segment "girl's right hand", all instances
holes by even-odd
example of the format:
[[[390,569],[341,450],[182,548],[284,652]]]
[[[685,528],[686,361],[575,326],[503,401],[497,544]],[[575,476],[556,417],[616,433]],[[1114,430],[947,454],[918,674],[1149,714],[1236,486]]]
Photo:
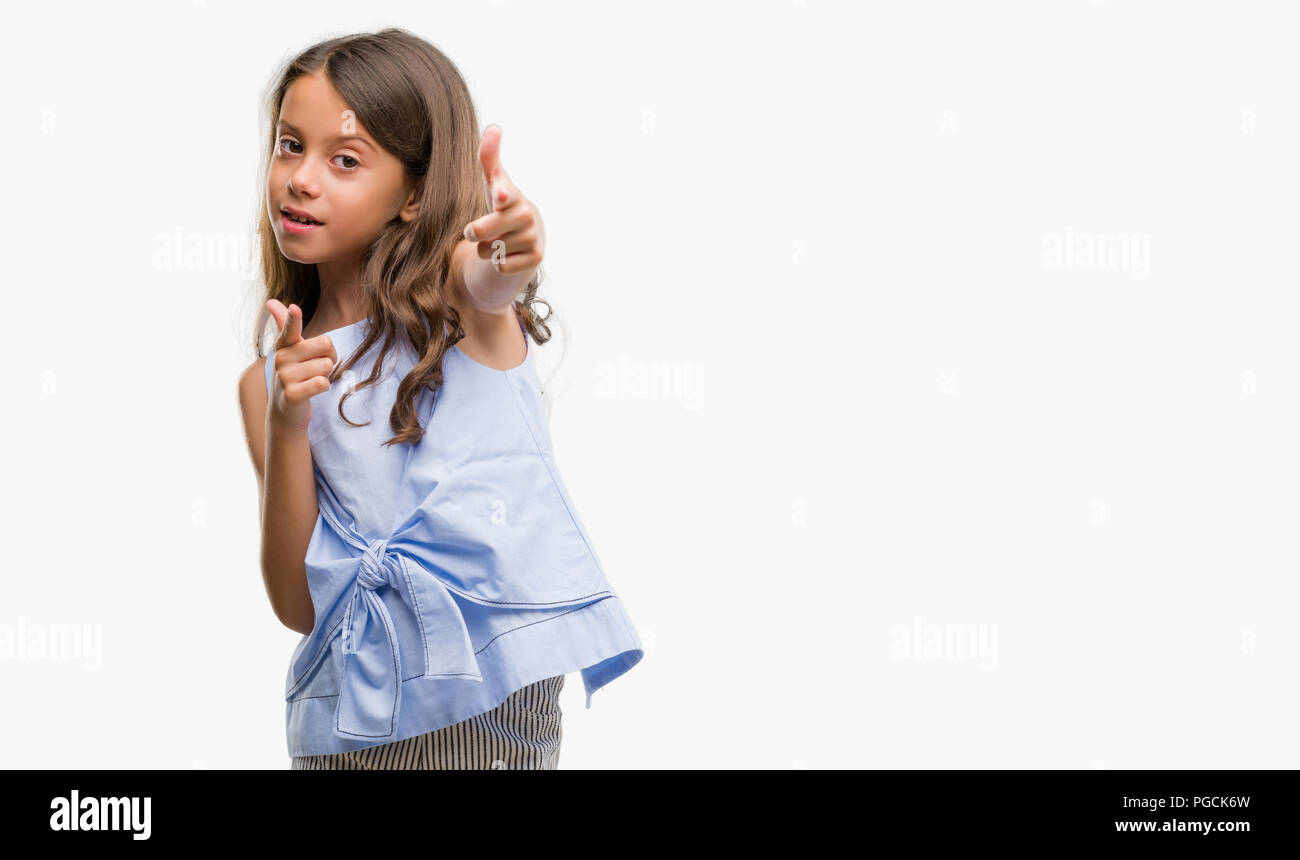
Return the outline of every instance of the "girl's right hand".
[[[337,354],[329,337],[323,334],[309,339],[302,339],[302,311],[295,303],[287,308],[276,299],[269,299],[266,305],[281,329],[274,343],[274,369],[269,404],[270,415],[282,426],[295,430],[305,430],[311,419],[310,398],[331,388],[328,376],[337,361]]]

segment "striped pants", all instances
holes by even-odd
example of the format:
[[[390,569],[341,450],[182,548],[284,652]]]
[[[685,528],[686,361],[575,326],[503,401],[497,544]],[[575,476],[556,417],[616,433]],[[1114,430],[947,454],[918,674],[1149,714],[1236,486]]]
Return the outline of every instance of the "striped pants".
[[[524,687],[514,692],[497,708],[435,731],[388,743],[342,753],[291,757],[291,769],[344,769],[386,770],[401,769],[439,770],[524,769],[557,770],[562,734],[559,698],[566,676],[558,675]]]

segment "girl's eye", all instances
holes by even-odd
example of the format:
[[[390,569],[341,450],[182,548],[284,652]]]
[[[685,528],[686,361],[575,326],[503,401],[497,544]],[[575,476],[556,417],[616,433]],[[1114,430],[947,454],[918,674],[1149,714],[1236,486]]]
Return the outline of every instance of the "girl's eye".
[[[345,159],[354,163],[350,165],[346,164],[340,164],[339,168],[350,171],[354,170],[360,165],[360,161],[351,156],[344,154],[334,157]],[[291,138],[284,137],[279,139],[279,148],[283,152],[286,144],[290,146],[296,146],[301,147],[301,144]],[[301,154],[296,150],[288,150],[293,154]]]

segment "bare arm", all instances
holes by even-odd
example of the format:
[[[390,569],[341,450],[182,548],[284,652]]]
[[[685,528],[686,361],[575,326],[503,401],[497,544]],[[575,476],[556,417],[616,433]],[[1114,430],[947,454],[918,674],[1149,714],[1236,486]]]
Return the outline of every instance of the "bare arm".
[[[260,563],[267,593],[276,616],[286,627],[305,635],[314,627],[314,610],[306,578],[305,555],[319,513],[311,455],[306,430],[284,426],[269,409],[265,371],[265,358],[259,358],[242,373],[239,383],[239,397],[248,447],[258,482],[261,541]]]

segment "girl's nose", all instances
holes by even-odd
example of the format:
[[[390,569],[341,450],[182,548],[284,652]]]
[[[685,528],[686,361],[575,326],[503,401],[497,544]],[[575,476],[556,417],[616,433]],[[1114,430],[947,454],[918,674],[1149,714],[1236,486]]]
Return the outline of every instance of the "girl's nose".
[[[300,168],[289,175],[288,188],[291,192],[298,193],[308,196],[316,196],[317,192],[315,180],[304,168]]]

